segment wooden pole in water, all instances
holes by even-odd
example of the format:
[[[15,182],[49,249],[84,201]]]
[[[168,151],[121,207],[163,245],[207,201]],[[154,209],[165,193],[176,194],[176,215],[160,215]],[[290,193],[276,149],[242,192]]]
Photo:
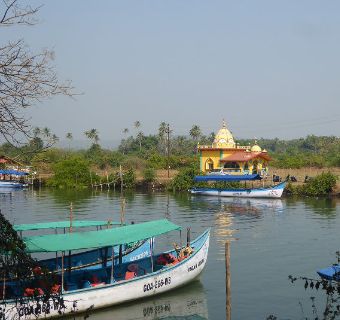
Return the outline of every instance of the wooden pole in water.
[[[186,246],[189,247],[190,247],[191,237],[191,230],[189,226],[187,229],[187,242]]]
[[[109,181],[108,172],[106,171],[107,184],[107,188],[110,189]]]
[[[120,164],[119,171],[120,180],[121,188],[121,193],[123,193],[123,176],[122,171],[122,167]]]
[[[226,278],[226,320],[231,320],[231,292],[230,273],[230,241],[226,241],[225,246],[225,258]]]

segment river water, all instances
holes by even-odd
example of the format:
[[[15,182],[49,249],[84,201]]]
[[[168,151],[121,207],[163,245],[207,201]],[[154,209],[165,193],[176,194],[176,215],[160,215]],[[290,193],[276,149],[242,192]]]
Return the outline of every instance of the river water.
[[[265,319],[270,315],[274,315],[279,319],[297,319],[314,318],[311,297],[315,296],[318,313],[321,318],[326,299],[323,293],[304,289],[302,281],[291,284],[288,280],[288,275],[317,278],[315,270],[336,262],[335,252],[339,250],[340,226],[340,201],[336,199],[284,199],[280,200],[248,199],[237,199],[191,196],[186,193],[177,194],[155,193],[126,193],[125,219],[127,223],[166,218],[184,227],[190,226],[192,231],[192,239],[206,229],[211,227],[211,236],[208,262],[200,280],[175,291],[152,298],[91,313],[90,319],[153,319],[164,318],[175,319],[180,316],[192,316],[187,319],[226,319],[225,268],[225,240],[231,240],[231,309],[232,319]],[[28,223],[69,219],[69,205],[73,203],[75,219],[111,219],[119,221],[121,204],[120,194],[112,191],[74,191],[41,189],[0,193],[1,212],[13,223]],[[157,249],[170,246],[173,241],[178,241],[178,231],[157,239]]]

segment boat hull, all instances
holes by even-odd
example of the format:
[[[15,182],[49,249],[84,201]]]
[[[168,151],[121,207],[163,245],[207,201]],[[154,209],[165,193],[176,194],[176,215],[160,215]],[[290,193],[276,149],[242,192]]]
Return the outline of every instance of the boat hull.
[[[189,190],[190,193],[196,195],[207,195],[211,196],[230,197],[253,198],[281,198],[283,191],[285,187],[285,182],[272,187],[264,188],[242,189],[226,189],[204,188],[193,188]]]
[[[24,188],[28,186],[26,183],[22,183],[18,181],[1,181],[0,179],[0,188],[9,188],[11,189]]]
[[[187,284],[199,276],[203,270],[207,260],[209,245],[210,231],[208,230],[200,237],[193,242],[195,250],[193,254],[176,265],[168,267],[164,267],[158,271],[128,280],[125,280],[93,288],[77,290],[63,293],[62,297],[65,309],[58,303],[50,299],[50,306],[49,313],[43,313],[41,308],[37,308],[37,302],[32,301],[32,306],[26,309],[18,303],[8,301],[6,304],[6,319],[17,319],[21,318],[28,319],[48,318],[83,312],[94,309],[102,308],[152,296],[166,292]]]

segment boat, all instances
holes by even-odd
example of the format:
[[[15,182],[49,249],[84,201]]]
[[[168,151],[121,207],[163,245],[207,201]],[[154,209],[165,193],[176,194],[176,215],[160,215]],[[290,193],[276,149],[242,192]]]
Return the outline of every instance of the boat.
[[[23,177],[28,175],[28,173],[26,172],[16,170],[2,169],[4,170],[0,170],[0,179],[1,177],[0,184],[0,188],[9,188],[11,189],[24,188],[28,186],[28,184],[24,182],[17,179],[12,179],[13,176],[18,177]],[[9,179],[5,179],[7,175],[8,177],[9,175]]]
[[[208,229],[194,241],[187,241],[187,246],[181,246],[157,255],[152,254],[151,257],[137,260],[132,263],[123,263],[94,270],[76,270],[68,273],[62,266],[62,273],[56,284],[60,286],[60,294],[57,298],[52,295],[45,299],[24,297],[22,291],[18,294],[18,282],[7,283],[6,292],[1,307],[5,318],[12,319],[22,317],[26,319],[34,319],[69,315],[94,309],[102,308],[152,296],[166,292],[182,286],[196,279],[204,269],[207,259],[209,246],[210,230]],[[27,251],[31,253],[43,253],[62,252],[62,262],[64,259],[64,252],[71,250],[79,250],[111,247],[153,238],[175,230],[181,230],[181,227],[165,219],[164,219],[125,226],[119,228],[77,233],[55,234],[32,237],[26,241]],[[26,286],[33,285],[32,280],[28,279]],[[21,288],[26,292],[32,288]],[[176,252],[180,254],[175,259]],[[112,260],[115,254],[113,251]]]
[[[96,227],[97,231],[103,228],[110,228],[120,226],[120,222],[100,220],[76,220],[74,221],[60,221],[26,224],[18,224],[13,226],[14,230],[20,233],[22,238],[22,232],[53,229],[57,234],[58,229],[63,229],[64,235],[67,230],[77,228]],[[101,249],[90,250],[75,254],[69,255],[64,262],[64,268],[79,269],[79,268],[92,269],[100,268],[103,263],[109,265],[112,263],[110,258],[112,253],[112,248],[106,248],[105,250]],[[122,262],[131,262],[145,257],[149,257],[151,253],[150,248],[150,241],[154,240],[153,239],[145,240],[123,245],[121,250],[122,252],[121,256]],[[52,271],[61,271],[61,257],[54,258],[39,260],[39,266]],[[30,237],[24,237],[25,241],[30,241]],[[113,249],[117,252],[120,250],[119,246]],[[115,260],[116,264],[119,259],[118,255]]]
[[[340,265],[338,264],[322,269],[318,270],[317,272],[322,279],[338,281],[340,281]]]
[[[196,187],[189,189],[189,193],[196,195],[204,195],[226,197],[258,198],[280,198],[283,192],[287,182],[282,182],[278,184],[273,186],[256,188],[229,188],[225,189],[221,188],[206,188]],[[226,174],[222,175],[218,175],[196,176],[194,179],[195,182],[206,182],[210,181],[221,182],[229,182],[250,181],[259,180],[261,179],[260,175],[256,174],[248,175],[229,175]]]

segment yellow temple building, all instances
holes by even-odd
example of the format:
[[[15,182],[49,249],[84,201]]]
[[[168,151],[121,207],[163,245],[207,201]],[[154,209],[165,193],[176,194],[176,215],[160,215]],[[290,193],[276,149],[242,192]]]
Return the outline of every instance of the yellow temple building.
[[[224,121],[222,127],[217,133],[211,146],[198,145],[198,150],[200,157],[200,169],[203,173],[218,172],[230,174],[259,174],[265,177],[268,173],[268,163],[271,159],[265,149],[262,150],[255,140],[255,144],[252,146],[241,146],[237,143],[235,143],[233,136],[227,127]]]

